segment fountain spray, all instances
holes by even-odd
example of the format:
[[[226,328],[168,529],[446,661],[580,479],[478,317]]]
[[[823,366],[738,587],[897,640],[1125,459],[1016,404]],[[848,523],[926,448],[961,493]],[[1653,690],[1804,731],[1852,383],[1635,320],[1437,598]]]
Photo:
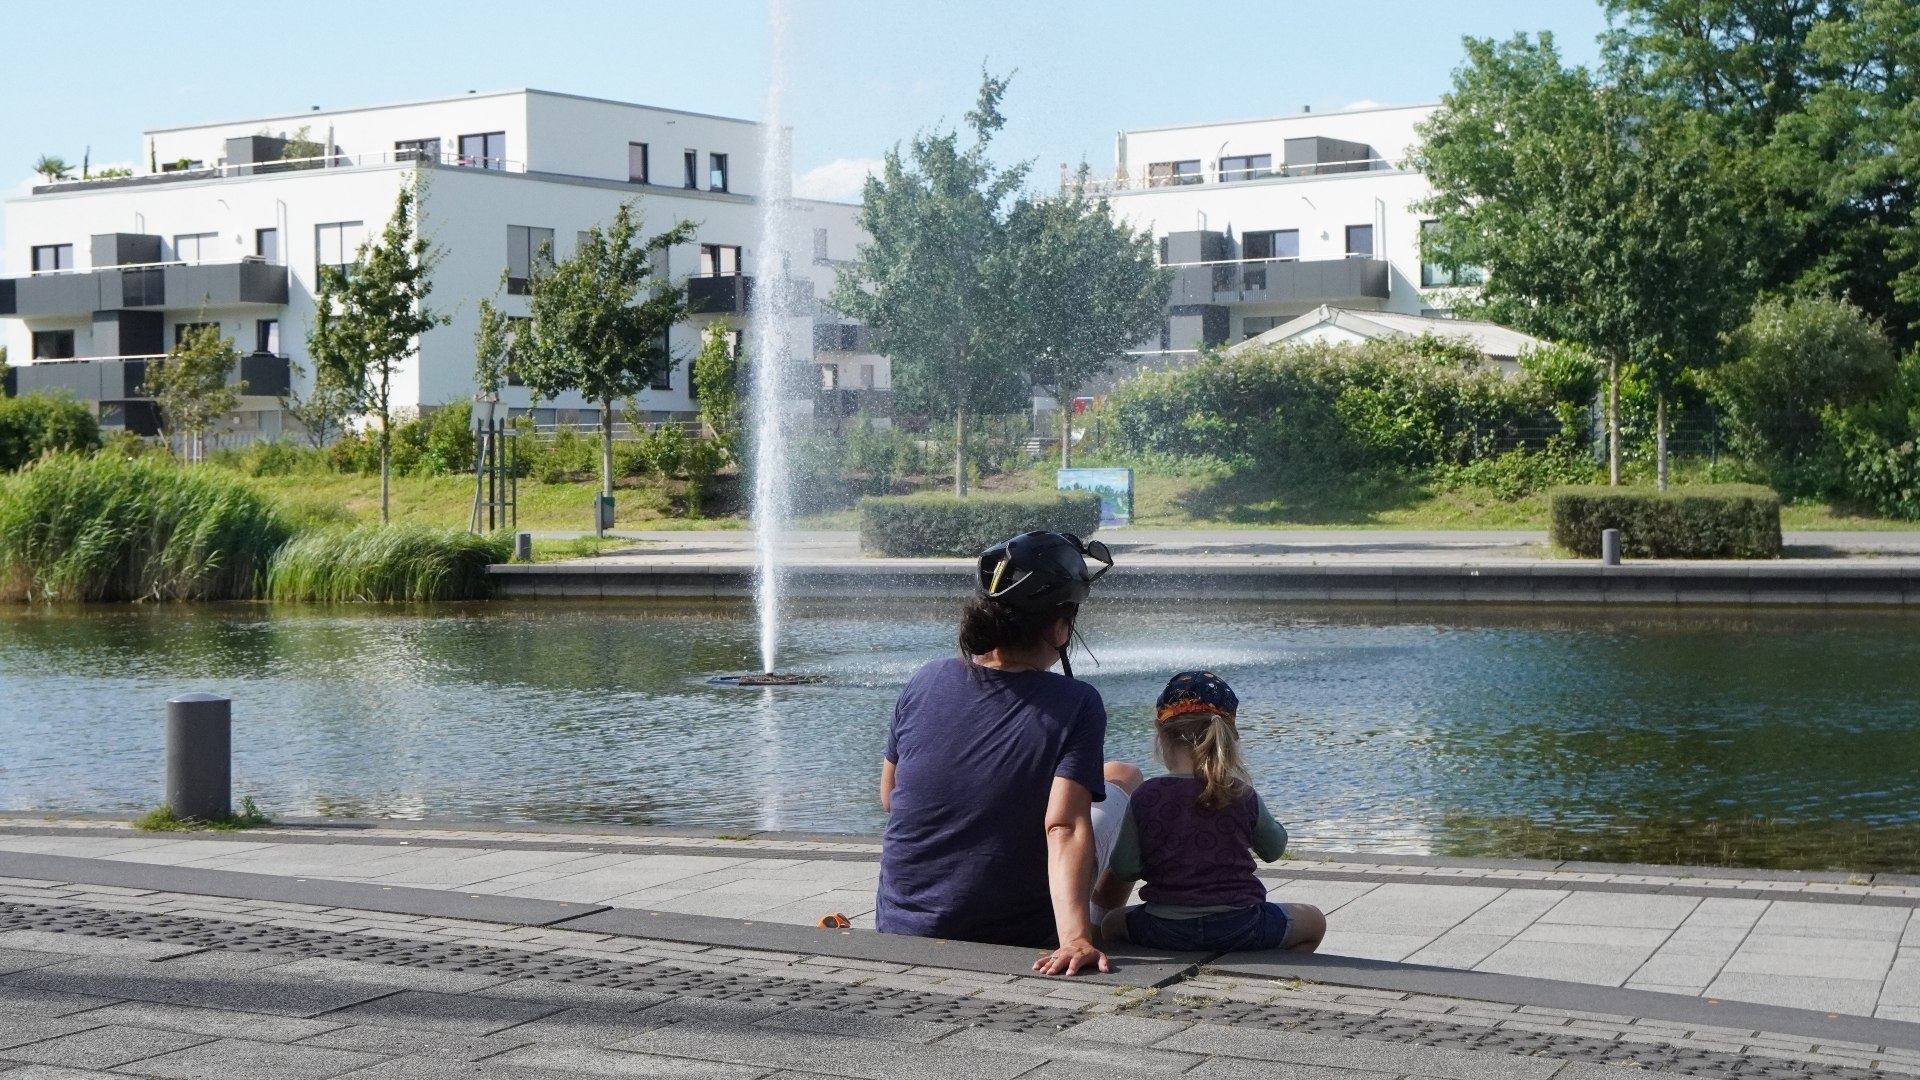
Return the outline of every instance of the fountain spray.
[[[761,126],[761,217],[757,261],[757,286],[749,309],[748,358],[753,374],[751,393],[754,438],[752,519],[757,551],[755,595],[760,635],[760,671],[775,673],[780,630],[782,582],[778,546],[790,516],[790,481],[787,467],[789,427],[788,404],[794,390],[791,368],[800,349],[796,348],[796,291],[791,283],[793,230],[791,142],[784,115],[787,68],[785,0],[769,0],[767,95]]]

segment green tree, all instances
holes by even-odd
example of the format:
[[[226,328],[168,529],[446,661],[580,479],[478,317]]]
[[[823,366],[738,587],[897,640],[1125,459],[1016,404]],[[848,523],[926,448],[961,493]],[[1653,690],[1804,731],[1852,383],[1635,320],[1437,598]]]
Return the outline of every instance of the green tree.
[[[1825,413],[1877,401],[1895,388],[1897,364],[1887,336],[1856,307],[1843,301],[1815,297],[1789,301],[1774,299],[1757,304],[1750,319],[1729,337],[1730,361],[1711,375],[1710,389],[1729,426],[1734,450],[1753,461],[1772,467],[1800,465],[1820,451]]]
[[[548,256],[535,262],[529,281],[532,321],[522,368],[525,382],[538,397],[551,398],[564,391],[575,391],[600,406],[603,494],[611,495],[613,484],[612,432],[615,402],[638,394],[675,365],[667,334],[686,314],[686,290],[657,275],[656,263],[671,247],[688,242],[693,237],[693,224],[681,220],[668,230],[643,240],[633,202],[620,206],[611,227],[588,229],[572,258],[556,262]]]
[[[233,339],[222,335],[217,324],[202,324],[189,328],[164,359],[148,363],[143,390],[159,409],[167,436],[181,435],[184,453],[190,462],[203,458],[203,436],[221,416],[233,411],[246,387],[244,380],[230,381],[241,357]]]
[[[488,395],[497,395],[506,384],[508,372],[513,360],[514,336],[510,318],[489,298],[482,298],[478,304],[479,325],[475,337],[475,380],[480,393]]]
[[[1113,362],[1151,335],[1161,324],[1171,283],[1170,272],[1158,266],[1154,237],[1115,219],[1106,198],[1085,196],[1086,168],[1082,166],[1080,181],[1058,196],[1018,199],[1009,217],[1006,293],[1014,300],[1021,350],[1029,359],[1032,380],[1051,389],[1061,407],[1061,467],[1071,467],[1072,404],[1080,389],[1109,369]]]
[[[357,408],[377,417],[382,523],[390,519],[393,376],[418,351],[419,337],[448,320],[428,307],[435,253],[421,232],[422,186],[418,173],[400,188],[393,213],[377,241],[362,246],[348,272],[322,266],[313,322],[308,331],[307,348],[321,374],[349,393]]]
[[[739,435],[742,429],[742,404],[741,381],[744,365],[743,349],[735,345],[731,329],[724,321],[709,323],[703,332],[701,348],[692,365],[693,384],[703,420],[714,431],[716,439],[729,455],[737,456]]]
[[[1000,169],[987,156],[988,143],[1005,122],[999,108],[1008,80],[984,74],[977,104],[965,117],[974,139],[964,148],[956,131],[917,135],[904,156],[897,145],[886,153],[881,175],[866,180],[858,221],[870,239],[838,276],[832,302],[837,311],[865,322],[892,364],[895,401],[902,409],[952,419],[954,429],[954,491],[961,496],[967,491],[968,423],[972,414],[1017,410],[1026,389],[1019,367],[1018,300],[1004,288],[1011,275],[1007,223],[1008,203],[1026,176],[1025,165]]]
[[[62,158],[56,155],[41,155],[32,167],[34,173],[38,174],[50,183],[71,178],[71,166]]]
[[[281,407],[300,424],[304,437],[313,449],[325,449],[344,431],[347,419],[357,410],[356,395],[352,388],[341,384],[338,377],[332,370],[322,367],[315,370],[313,382],[304,394],[293,388],[280,399]],[[291,364],[296,381],[305,371],[297,364]]]
[[[1500,42],[1467,38],[1467,59],[1438,110],[1422,125],[1414,156],[1434,188],[1419,209],[1437,216],[1438,226],[1425,239],[1427,256],[1451,266],[1479,266],[1487,272],[1478,296],[1461,304],[1477,314],[1550,338],[1583,344],[1606,360],[1609,378],[1609,475],[1617,485],[1620,475],[1619,377],[1624,366],[1638,365],[1653,383],[1662,406],[1661,477],[1665,478],[1664,403],[1684,371],[1713,364],[1722,332],[1736,319],[1746,297],[1739,200],[1732,198],[1717,146],[1683,112],[1627,84],[1601,82],[1584,68],[1563,66],[1549,34]]]
[[[281,160],[308,160],[318,158],[326,154],[326,150],[322,143],[311,138],[309,125],[302,125],[293,132],[283,146]]]

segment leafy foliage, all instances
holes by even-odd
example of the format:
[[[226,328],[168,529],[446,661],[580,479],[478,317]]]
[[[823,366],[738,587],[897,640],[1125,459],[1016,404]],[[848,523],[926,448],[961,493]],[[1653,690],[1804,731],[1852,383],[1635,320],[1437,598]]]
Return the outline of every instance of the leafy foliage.
[[[218,324],[201,324],[188,329],[164,359],[147,364],[144,390],[158,408],[168,433],[185,436],[188,460],[198,460],[198,441],[221,417],[234,409],[247,386],[244,380],[229,382],[241,358],[232,338],[221,335]]]
[[[1715,558],[1758,559],[1779,557],[1781,548],[1780,499],[1772,490],[1752,485],[1699,485],[1669,492],[1645,488],[1597,486],[1559,488],[1550,493],[1551,543],[1583,557],[1599,557],[1603,530],[1620,529],[1623,555],[1638,558]]]
[[[1735,450],[1759,465],[1779,467],[1801,465],[1822,452],[1825,428],[1822,415],[1833,409],[1845,410],[1877,400],[1894,389],[1897,366],[1887,337],[1858,308],[1844,301],[1814,297],[1794,301],[1768,300],[1756,306],[1749,320],[1730,337],[1729,350],[1735,358],[1711,376],[1712,393],[1726,420]]]
[[[1012,535],[1036,529],[1069,532],[1085,537],[1099,528],[1100,496],[1093,492],[1061,492],[1035,495],[963,497],[931,493],[897,497],[869,497],[859,502],[861,546],[864,552],[891,557],[970,557]]]
[[[68,451],[91,452],[101,445],[100,429],[91,411],[85,404],[63,394],[34,393],[16,397],[0,397],[0,473],[14,471],[50,452]]]
[[[742,410],[743,406],[742,383],[745,367],[744,349],[733,346],[727,323],[716,321],[704,328],[701,349],[693,361],[692,378],[702,417],[728,454],[737,455],[739,438],[743,430]]]
[[[251,598],[273,552],[288,540],[291,529],[271,504],[236,475],[203,467],[183,467],[156,457],[125,458],[103,454],[87,458],[65,454],[47,458],[0,482],[0,594],[48,601],[210,600]]]
[[[420,525],[404,524],[316,530],[302,534],[277,553],[268,572],[268,594],[272,599],[285,601],[356,602],[430,601],[486,598],[492,592],[486,567],[509,560],[512,545],[506,534],[480,538],[462,530]]]

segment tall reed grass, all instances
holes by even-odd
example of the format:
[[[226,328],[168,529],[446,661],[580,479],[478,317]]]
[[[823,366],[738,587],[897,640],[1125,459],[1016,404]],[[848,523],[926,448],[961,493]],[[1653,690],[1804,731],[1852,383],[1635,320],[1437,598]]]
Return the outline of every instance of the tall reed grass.
[[[203,467],[182,467],[168,460],[98,456],[55,455],[0,480],[0,598],[58,601],[203,600],[247,599],[257,595],[272,554],[286,543],[293,531],[273,505],[236,475]]]
[[[483,599],[490,594],[487,566],[510,558],[511,544],[505,536],[477,537],[457,529],[402,524],[317,529],[303,533],[277,553],[268,572],[268,596],[277,601],[358,602]]]

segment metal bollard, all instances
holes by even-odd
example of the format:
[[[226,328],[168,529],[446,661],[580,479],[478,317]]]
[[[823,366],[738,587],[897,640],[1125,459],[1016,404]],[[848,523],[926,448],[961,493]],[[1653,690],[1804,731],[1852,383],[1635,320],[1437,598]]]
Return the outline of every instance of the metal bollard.
[[[231,817],[231,699],[212,694],[194,693],[172,699],[167,702],[167,740],[166,805],[177,818],[217,822]]]
[[[1603,565],[1610,566],[1619,566],[1621,561],[1621,531],[1617,529],[1604,529],[1601,535],[1601,560]]]
[[[515,533],[514,544],[514,559],[521,562],[531,562],[533,558],[532,536],[530,532],[523,531]]]
[[[614,527],[614,496],[601,494],[595,496],[595,533],[597,537],[604,536],[606,532]]]

